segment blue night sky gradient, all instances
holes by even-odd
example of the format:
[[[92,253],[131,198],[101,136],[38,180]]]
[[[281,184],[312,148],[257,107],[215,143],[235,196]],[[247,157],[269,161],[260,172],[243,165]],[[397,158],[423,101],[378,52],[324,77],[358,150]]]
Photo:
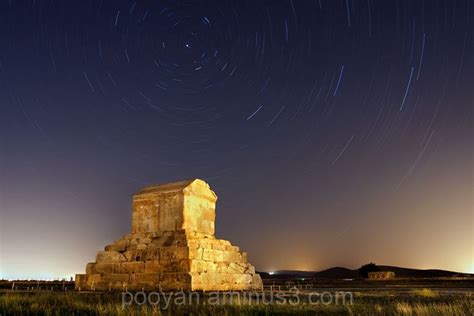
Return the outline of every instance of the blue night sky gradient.
[[[474,6],[471,0],[445,1],[334,0],[298,1],[97,1],[0,1],[0,278],[38,278],[67,277],[83,271],[85,265],[105,245],[129,232],[131,195],[145,185],[199,177],[208,182],[218,195],[216,236],[228,239],[249,253],[249,259],[260,270],[289,269],[317,270],[335,266],[357,267],[367,262],[423,268],[436,268],[474,272],[473,227],[473,133],[472,124],[474,68]]]

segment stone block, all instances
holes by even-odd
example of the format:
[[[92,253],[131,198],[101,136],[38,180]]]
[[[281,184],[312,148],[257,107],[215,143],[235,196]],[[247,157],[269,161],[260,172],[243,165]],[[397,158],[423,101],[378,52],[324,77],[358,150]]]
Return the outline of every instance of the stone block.
[[[209,249],[204,249],[203,252],[202,259],[208,261],[218,262],[223,261],[224,257],[223,251],[219,250]]]
[[[154,283],[158,284],[160,281],[160,273],[133,273],[135,274],[130,274],[130,282],[133,283]]]
[[[202,283],[213,284],[233,284],[234,282],[234,278],[232,274],[226,273],[203,273],[201,276],[201,281]]]
[[[122,240],[119,240],[110,245],[108,245],[105,247],[105,251],[115,251],[122,252],[126,250],[129,243],[129,241],[124,239],[120,239]]]
[[[96,284],[100,282],[101,280],[101,274],[89,274],[85,276],[85,282],[88,284]]]
[[[229,273],[229,263],[225,262],[217,262],[216,265],[216,273]]]
[[[232,262],[228,264],[228,273],[239,274],[249,273],[247,270],[249,269],[244,265]]]
[[[199,248],[199,240],[187,240],[187,246],[190,248],[197,248],[195,249]]]
[[[99,253],[98,251],[96,258],[96,262],[105,263],[111,263],[122,262],[127,261],[126,257],[122,254],[116,251],[100,251]]]
[[[246,266],[245,273],[254,274],[256,273],[255,269],[253,265],[247,263]]]
[[[191,290],[191,285],[192,279],[190,274],[188,273],[162,273],[160,277],[160,284],[161,286],[164,291],[179,290]]]
[[[155,247],[153,246],[149,246],[149,247],[143,250],[143,254],[141,258],[141,260],[146,261],[153,260],[151,261],[160,260],[160,253],[162,248]]]
[[[91,273],[94,274],[94,273],[99,274],[115,273],[116,272],[116,268],[119,263],[105,263],[100,262],[93,264],[91,267]]]
[[[150,260],[152,261],[147,261],[143,264],[145,264],[145,273],[160,273],[162,270],[163,272],[163,264],[159,263],[161,262],[157,260]]]
[[[171,246],[169,247],[164,247],[160,248],[160,260],[164,261],[167,260],[173,260],[188,259],[189,256],[187,247],[179,247]]]
[[[130,278],[129,274],[109,273],[105,273],[101,275],[101,279],[100,282],[105,283],[121,283],[119,284],[128,283],[130,279]]]
[[[217,239],[219,243],[223,246],[227,247],[231,246],[231,242],[227,240],[221,239]]]
[[[142,244],[148,245],[149,244],[152,242],[152,239],[148,237],[144,237],[146,238],[139,238],[139,243]]]
[[[190,260],[190,271],[193,272],[203,273],[204,272],[216,272],[217,270],[217,265],[215,262],[200,260]]]
[[[147,244],[145,244],[139,243],[138,245],[137,243],[136,249],[141,250],[145,249],[147,248]]]
[[[176,259],[172,260],[160,260],[160,262],[162,266],[162,272],[167,273],[171,273],[184,272],[188,271],[183,269],[183,264],[180,262],[183,260],[179,260]]]
[[[248,274],[234,274],[232,275],[233,281],[233,283],[242,284],[251,284],[252,282],[252,275]]]
[[[167,233],[168,234],[163,234],[157,237],[153,238],[152,243],[153,244],[158,247],[164,247],[175,246],[177,240],[175,236],[171,234]]]
[[[126,259],[126,261],[132,262],[133,261],[145,261],[143,260],[144,256],[144,250],[138,250],[134,249],[136,250],[128,250],[123,253],[123,254]]]
[[[90,274],[94,273],[92,272],[93,270],[93,265],[94,267],[95,263],[87,263],[86,268],[86,274]]]
[[[211,249],[215,239],[213,238],[204,238],[200,240],[199,241],[199,247],[206,249]]]
[[[262,290],[263,288],[263,283],[259,274],[253,274],[252,277],[251,288],[254,290]]]
[[[220,251],[226,250],[226,245],[222,243],[218,240],[216,240],[212,243],[211,247],[212,249],[217,250],[222,250]]]
[[[115,272],[119,273],[123,273],[127,274],[134,273],[145,273],[145,262],[137,261],[135,262],[125,262],[117,264]]]
[[[78,290],[82,290],[87,288],[87,275],[85,274],[76,274],[75,277],[75,289]]]
[[[189,248],[188,251],[189,255],[189,259],[203,260],[203,248]]]
[[[237,252],[232,252],[224,251],[223,254],[223,261],[228,262],[232,262],[239,263],[243,262],[243,259],[241,254]]]
[[[239,252],[240,250],[238,246],[234,246],[230,245],[231,246],[226,246],[225,249],[226,251],[231,252]]]

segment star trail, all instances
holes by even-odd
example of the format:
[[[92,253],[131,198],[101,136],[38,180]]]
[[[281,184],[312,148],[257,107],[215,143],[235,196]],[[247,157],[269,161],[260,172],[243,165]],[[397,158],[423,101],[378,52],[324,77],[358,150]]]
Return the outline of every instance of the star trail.
[[[0,2],[0,276],[67,277],[81,270],[86,260],[94,257],[94,251],[129,230],[131,195],[145,185],[199,177],[209,182],[220,198],[217,205],[217,235],[235,242],[248,252],[257,269],[321,269],[337,265],[355,267],[368,262],[424,268],[442,268],[461,271],[473,271],[473,161],[472,112],[474,101],[473,2],[469,0],[397,1],[350,0],[228,1],[99,1],[12,0]]]

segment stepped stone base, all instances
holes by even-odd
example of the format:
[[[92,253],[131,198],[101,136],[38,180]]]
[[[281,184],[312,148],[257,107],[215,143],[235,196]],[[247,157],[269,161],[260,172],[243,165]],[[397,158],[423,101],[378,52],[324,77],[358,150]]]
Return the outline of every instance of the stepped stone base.
[[[96,262],[86,264],[86,274],[76,274],[76,290],[116,291],[233,291],[261,289],[262,283],[260,276],[255,273],[255,269],[247,260],[247,254],[226,240],[216,239],[214,235],[215,202],[217,198],[203,180],[193,180],[147,188],[134,197],[132,232],[111,244],[106,246],[104,250],[97,253]],[[172,230],[162,230],[160,228],[169,228],[177,227]]]

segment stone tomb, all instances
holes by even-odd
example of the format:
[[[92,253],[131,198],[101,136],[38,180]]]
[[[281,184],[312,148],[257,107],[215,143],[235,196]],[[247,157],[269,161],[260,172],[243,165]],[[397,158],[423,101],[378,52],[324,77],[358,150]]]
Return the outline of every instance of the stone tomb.
[[[216,195],[203,180],[195,179],[147,187],[133,197],[132,223],[132,231],[97,253],[96,262],[86,264],[86,274],[76,274],[75,285],[77,290],[120,291],[175,291],[179,290],[190,291],[220,291],[260,289],[262,285],[261,279],[247,259],[247,254],[226,240],[216,239],[214,233]]]

